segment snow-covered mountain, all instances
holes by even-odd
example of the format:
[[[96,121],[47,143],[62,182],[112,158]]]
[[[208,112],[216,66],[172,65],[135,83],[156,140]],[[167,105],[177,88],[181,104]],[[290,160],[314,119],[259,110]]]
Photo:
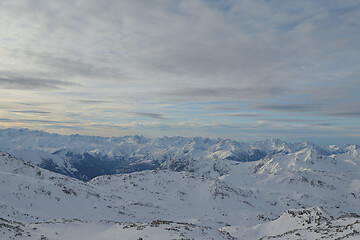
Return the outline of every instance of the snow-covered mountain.
[[[167,137],[151,139],[140,136],[130,136],[115,138],[110,138],[91,136],[72,135],[68,136],[24,129],[2,129],[0,133],[0,151],[8,152],[15,156],[40,167],[85,181],[104,174],[128,173],[145,170],[151,170],[159,168],[177,171],[211,171],[205,167],[211,168],[220,161],[231,160],[238,162],[257,161],[269,154],[286,153],[293,153],[303,149],[311,147],[323,155],[329,155],[348,151],[345,147],[325,146],[317,146],[308,142],[292,144],[276,139],[260,141],[252,144],[242,143],[232,140],[201,138]],[[209,162],[213,162],[212,166]]]
[[[136,136],[112,139],[96,137],[52,135],[42,132],[24,131],[8,129],[2,131],[1,144],[15,153],[29,153],[36,153],[66,157],[51,160],[71,170],[74,160],[59,152],[107,156],[97,161],[118,161],[109,156],[125,156],[127,164],[159,161],[156,169],[100,176],[86,182],[43,169],[5,153],[0,153],[0,234],[7,239],[195,239],[316,239],[320,238],[349,239],[358,239],[360,235],[360,151],[357,145],[320,147],[309,143],[289,144],[279,140],[268,140],[251,144],[244,144],[229,140],[175,137],[171,138],[149,139]],[[33,163],[40,165],[44,160],[30,154]],[[249,158],[259,153],[263,156],[257,160]]]
[[[148,195],[159,198],[162,193],[145,191],[135,188],[143,181],[140,179],[121,182],[120,179],[128,177],[131,179],[131,175],[119,176],[117,184],[109,184],[110,176],[101,178],[88,183],[39,168],[16,158],[7,153],[0,153],[0,229],[1,239],[119,239],[136,239],[150,235],[150,239],[171,239],[183,237],[187,239],[229,239],[226,232],[199,223],[200,219],[188,219],[188,215],[178,215],[181,209],[185,209],[184,205],[169,211],[172,206],[162,206],[161,202],[148,203],[153,199],[147,199]],[[185,184],[185,192],[190,187],[196,186],[201,180],[196,179],[190,182],[186,182],[187,177],[177,173],[177,177],[174,181]],[[164,171],[163,176],[168,182],[174,176]],[[144,172],[152,178],[158,176],[156,172]],[[113,188],[118,184],[120,185],[116,192]],[[133,187],[126,191],[128,185]]]

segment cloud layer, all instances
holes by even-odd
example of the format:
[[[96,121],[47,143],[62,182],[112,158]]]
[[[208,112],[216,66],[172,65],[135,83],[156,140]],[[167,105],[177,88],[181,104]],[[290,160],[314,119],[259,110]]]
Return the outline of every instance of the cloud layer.
[[[177,135],[193,134],[240,138],[268,137],[270,129],[277,129],[280,136],[272,136],[286,138],[293,135],[293,131],[302,126],[311,135],[314,129],[321,135],[338,136],[342,131],[344,141],[351,132],[348,127],[359,128],[360,90],[360,46],[360,3],[356,1],[259,1],[211,0],[146,1],[84,0],[52,2],[48,1],[6,0],[0,2],[0,20],[2,24],[0,31],[0,109],[4,127],[21,126],[59,131],[61,122],[67,124],[63,132],[72,133],[70,122],[82,122],[83,133],[108,134],[104,126],[124,126],[130,123],[129,131],[115,134],[132,134],[165,135],[169,133]],[[231,130],[233,126],[242,126],[241,130],[250,132],[245,137]],[[20,114],[32,116],[20,123]],[[360,133],[355,131],[356,136],[360,139]]]

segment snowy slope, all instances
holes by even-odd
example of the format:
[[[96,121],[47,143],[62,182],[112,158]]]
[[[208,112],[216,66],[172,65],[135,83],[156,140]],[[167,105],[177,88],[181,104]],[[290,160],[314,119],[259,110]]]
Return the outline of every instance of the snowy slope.
[[[282,153],[266,157],[259,161],[251,162],[240,162],[229,160],[216,160],[217,168],[207,175],[197,172],[156,170],[98,177],[87,183],[48,171],[37,167],[4,153],[0,153],[0,200],[1,206],[0,233],[8,239],[40,239],[42,235],[51,239],[182,239],[266,239],[270,238],[283,239],[291,238],[310,239],[321,236],[352,237],[359,237],[360,191],[359,150],[354,148],[345,153],[328,156],[319,155],[316,150],[310,148],[289,154]],[[213,174],[220,171],[227,174]]]
[[[189,223],[185,221],[163,221],[162,218],[175,219],[174,214],[165,214],[166,210],[158,215],[151,213],[157,210],[158,206],[149,206],[153,211],[143,212],[149,203],[144,200],[145,195],[140,192],[130,192],[128,196],[121,188],[113,194],[113,189],[105,182],[99,184],[99,180],[94,180],[97,184],[90,184],[41,169],[5,153],[0,153],[0,164],[1,168],[0,175],[0,204],[0,233],[8,239],[39,239],[46,236],[50,239],[118,239],[119,234],[130,237],[121,239],[133,239],[131,237],[151,235],[152,239],[159,237],[166,239],[184,236],[188,238],[205,239],[228,239],[227,234],[210,227]],[[134,197],[130,201],[129,196]]]
[[[263,240],[268,239],[302,239],[306,240],[311,239],[351,239],[355,240],[360,238],[360,216],[355,214],[351,214],[340,216],[339,218],[335,219],[328,216],[319,208],[298,209],[291,209],[286,211],[279,217],[275,220],[250,227],[233,226],[225,227],[222,230],[229,232],[235,239],[259,239]]]
[[[343,214],[351,212],[358,213],[360,206],[360,160],[359,149],[353,149],[348,152],[327,156],[322,155],[312,148],[307,148],[291,154],[282,154],[270,155],[259,161],[246,163],[228,163],[221,165],[228,173],[220,177],[222,181],[243,189],[247,189],[258,192],[262,201],[261,206],[271,205],[271,208],[265,207],[261,216],[265,219],[274,219],[274,213],[277,217],[284,211],[291,208],[295,209],[300,208],[320,207],[330,215],[336,218]]]
[[[37,167],[13,157],[9,154],[0,152],[0,161],[1,193],[0,191],[1,202],[5,207],[1,208],[2,215],[7,215],[9,207],[17,210],[20,215],[27,215],[26,219],[35,220],[46,220],[52,218],[64,218],[68,217],[75,218],[96,219],[101,219],[105,217],[109,219],[118,218],[118,215],[111,211],[107,210],[106,204],[108,196],[100,193],[92,186],[81,181],[48,171]],[[95,209],[89,212],[89,208]],[[20,220],[18,219],[11,219],[10,213],[10,220]]]

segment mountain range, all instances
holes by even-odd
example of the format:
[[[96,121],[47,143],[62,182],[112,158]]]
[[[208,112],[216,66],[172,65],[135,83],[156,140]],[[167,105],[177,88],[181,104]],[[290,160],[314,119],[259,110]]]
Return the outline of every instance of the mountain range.
[[[277,139],[260,141],[250,144],[231,140],[200,138],[166,137],[151,139],[140,136],[129,136],[118,138],[73,135],[67,136],[23,129],[0,129],[0,235],[7,239],[189,239],[358,239],[360,234],[360,148],[356,145],[334,146],[319,146],[309,143],[289,143]]]
[[[84,181],[88,181],[97,176],[109,174],[129,173],[146,170],[161,169],[167,169],[175,171],[194,171],[198,168],[203,168],[202,164],[203,160],[209,168],[210,162],[215,166],[219,161],[228,160],[239,162],[245,162],[256,161],[270,154],[286,154],[293,153],[306,148],[314,149],[320,154],[328,156],[332,154],[344,153],[353,148],[359,148],[355,145],[347,145],[339,147],[333,146],[320,146],[307,142],[291,144],[277,139],[259,141],[251,144],[238,142],[233,140],[213,139],[197,137],[192,138],[176,137],[167,137],[152,139],[141,136],[128,136],[116,138],[110,138],[94,136],[68,135],[52,134],[40,131],[33,131],[25,129],[2,129],[0,133],[0,150],[6,152],[42,168],[65,175],[77,178]]]

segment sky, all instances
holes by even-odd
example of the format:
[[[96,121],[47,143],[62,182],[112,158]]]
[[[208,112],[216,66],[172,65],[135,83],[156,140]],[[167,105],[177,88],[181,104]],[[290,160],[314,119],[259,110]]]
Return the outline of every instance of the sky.
[[[278,138],[290,141],[310,141],[323,144],[360,143],[360,0],[279,1],[273,0],[137,0],[66,0],[58,1],[36,0],[1,0],[0,5],[0,128],[26,128],[66,134],[77,134],[108,136],[139,135],[150,137],[173,136],[195,136],[227,138],[248,142],[269,138]]]

